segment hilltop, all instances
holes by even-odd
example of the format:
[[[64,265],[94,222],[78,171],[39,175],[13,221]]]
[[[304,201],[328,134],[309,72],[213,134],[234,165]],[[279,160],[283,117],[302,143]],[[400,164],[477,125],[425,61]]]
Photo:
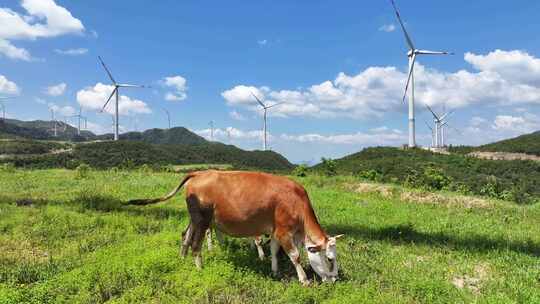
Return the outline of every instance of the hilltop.
[[[464,154],[474,152],[495,152],[516,153],[520,153],[532,155],[540,156],[540,130],[532,133],[523,135],[516,137],[495,142],[479,146],[478,147],[464,146],[451,147],[450,150],[452,152],[460,153]]]
[[[326,161],[311,168],[312,171],[327,174],[338,174],[353,175],[373,181],[407,185],[412,187],[433,190],[450,190],[464,193],[481,195],[515,201],[519,203],[531,203],[540,198],[540,162],[518,160],[506,161],[480,159],[460,154],[452,154],[446,155],[419,149],[412,149],[406,150],[388,147],[374,147],[334,160]]]

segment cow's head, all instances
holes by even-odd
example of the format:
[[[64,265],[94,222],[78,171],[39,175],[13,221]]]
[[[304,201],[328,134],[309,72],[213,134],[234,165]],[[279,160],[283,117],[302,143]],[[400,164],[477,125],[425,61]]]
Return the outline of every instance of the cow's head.
[[[325,244],[319,245],[312,244],[306,243],[306,247],[309,261],[311,266],[317,274],[321,277],[322,281],[327,281],[329,280],[333,282],[337,281],[338,271],[337,255],[336,246],[336,240],[344,235],[338,235],[333,237],[328,237]]]

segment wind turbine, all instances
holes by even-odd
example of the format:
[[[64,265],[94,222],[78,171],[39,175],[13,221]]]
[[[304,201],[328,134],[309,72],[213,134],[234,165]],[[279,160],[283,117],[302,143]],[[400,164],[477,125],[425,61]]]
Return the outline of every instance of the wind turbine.
[[[431,138],[432,140],[431,147],[434,147],[435,145],[435,133],[433,127],[432,127],[426,122],[425,121],[426,126],[431,130]]]
[[[264,136],[263,145],[263,150],[266,151],[267,149],[267,110],[278,105],[283,104],[283,102],[273,104],[268,106],[263,103],[252,91],[251,94],[256,100],[263,109],[264,113],[263,114],[264,121],[263,134],[264,132],[263,138]]]
[[[429,111],[430,111],[433,116],[433,118],[435,126],[435,147],[437,148],[444,147],[444,135],[443,128],[448,124],[446,120],[445,119],[454,112],[452,111],[448,112],[441,114],[443,115],[437,115],[427,104],[426,106]]]
[[[5,106],[4,102],[8,99],[15,98],[13,97],[0,97],[0,105],[2,108],[2,119],[4,120],[6,119],[5,114]]]
[[[80,135],[81,125],[81,119],[85,120],[84,121],[84,127],[86,130],[87,126],[87,117],[83,116],[82,115],[82,107],[80,107],[79,114],[73,115],[70,117],[76,117],[78,120],[78,125],[77,129],[78,135]]]
[[[105,108],[113,96],[114,94],[116,98],[115,105],[114,134],[114,139],[116,142],[119,138],[119,88],[149,88],[149,86],[139,85],[125,84],[117,83],[113,77],[111,73],[99,55],[98,58],[109,77],[112,82],[113,86],[115,87],[111,94],[102,108],[101,112],[103,112]]]
[[[171,127],[171,120],[169,111],[165,108],[162,108],[165,113],[166,113],[168,121],[168,129],[172,128]]]
[[[57,137],[57,125],[58,123],[55,117],[55,111],[53,107],[49,107],[49,109],[51,113],[51,119],[53,124],[53,128],[52,130],[54,133],[54,137]]]
[[[407,95],[409,84],[411,87],[409,98],[408,110],[409,130],[409,137],[408,146],[412,148],[416,147],[415,132],[415,127],[414,88],[414,67],[417,55],[452,55],[453,53],[445,51],[435,51],[423,50],[417,49],[413,43],[411,38],[406,30],[394,1],[395,0],[391,0],[391,3],[394,9],[396,16],[404,34],[409,50],[407,54],[409,66],[408,76],[402,101],[404,102]]]

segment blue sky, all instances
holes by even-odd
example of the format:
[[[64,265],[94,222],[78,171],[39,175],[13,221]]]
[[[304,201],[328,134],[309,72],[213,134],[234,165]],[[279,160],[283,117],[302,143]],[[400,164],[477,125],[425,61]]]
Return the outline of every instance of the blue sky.
[[[54,107],[59,116],[77,111],[81,104],[92,130],[99,133],[111,130],[111,116],[96,111],[110,93],[109,80],[97,60],[98,55],[102,56],[119,82],[152,85],[151,89],[123,89],[121,125],[126,130],[168,126],[162,107],[171,111],[174,125],[187,127],[204,136],[209,137],[208,122],[213,119],[216,126],[215,139],[232,143],[246,149],[261,149],[262,116],[248,93],[253,92],[268,103],[287,102],[272,109],[269,120],[270,147],[296,162],[318,160],[322,157],[339,157],[372,145],[399,145],[407,141],[406,106],[401,100],[406,74],[406,45],[389,1],[188,1],[101,1],[5,0],[0,3],[0,96],[17,96],[6,103],[8,117],[23,119],[49,119],[48,107]],[[420,144],[427,145],[431,142],[429,131],[423,122],[431,119],[421,104],[427,103],[441,112],[443,107],[457,110],[449,122],[460,131],[449,129],[448,139],[451,144],[479,144],[540,129],[540,21],[537,17],[540,3],[536,1],[411,1],[396,0],[408,30],[418,48],[453,51],[456,55],[419,58],[416,73],[417,89],[417,136]]]

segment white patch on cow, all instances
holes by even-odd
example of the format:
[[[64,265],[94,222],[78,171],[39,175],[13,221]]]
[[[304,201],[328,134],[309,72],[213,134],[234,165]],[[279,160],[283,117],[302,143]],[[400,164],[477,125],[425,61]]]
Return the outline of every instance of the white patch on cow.
[[[314,271],[321,277],[322,281],[327,281],[329,280],[333,282],[337,280],[338,273],[338,269],[336,243],[336,239],[343,235],[339,235],[337,236],[328,238],[328,241],[326,245],[326,248],[317,252],[312,252],[308,249],[315,245],[306,243],[306,250],[310,264]]]

